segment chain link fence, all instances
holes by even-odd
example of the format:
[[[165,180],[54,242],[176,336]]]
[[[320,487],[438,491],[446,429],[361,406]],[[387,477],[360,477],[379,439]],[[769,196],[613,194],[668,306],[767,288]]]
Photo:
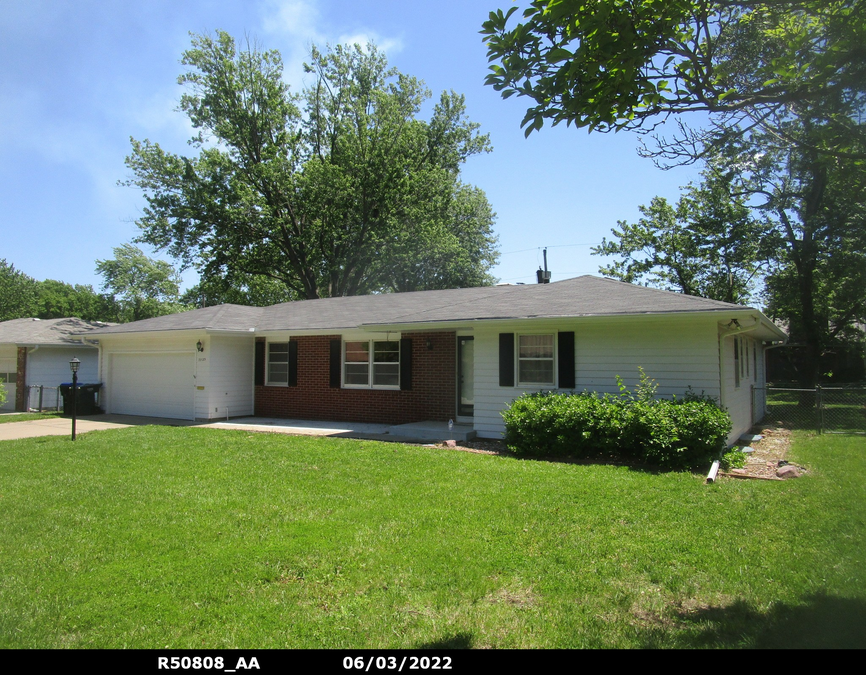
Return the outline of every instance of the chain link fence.
[[[31,385],[29,388],[27,410],[36,412],[51,411],[58,411],[62,409],[62,398],[59,387],[50,387],[39,385]]]
[[[866,433],[866,386],[834,387],[819,387],[811,389],[774,387],[753,387],[752,396],[752,403],[756,421],[762,421],[793,429],[815,430],[819,433]]]

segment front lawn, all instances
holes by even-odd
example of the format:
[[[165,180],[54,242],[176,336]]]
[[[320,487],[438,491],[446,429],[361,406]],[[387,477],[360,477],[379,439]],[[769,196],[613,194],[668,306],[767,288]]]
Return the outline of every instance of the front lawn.
[[[56,418],[62,415],[58,412],[44,412],[42,413],[0,413],[0,424],[5,423],[9,423],[49,419]]]
[[[655,473],[614,466],[540,462],[394,444],[194,428],[141,427],[83,434],[76,443],[58,436],[0,443],[0,648],[44,647],[157,648],[224,648],[610,647],[866,647],[866,437],[797,437],[792,459],[811,468],[805,477],[785,483],[723,479],[710,486],[691,473]]]

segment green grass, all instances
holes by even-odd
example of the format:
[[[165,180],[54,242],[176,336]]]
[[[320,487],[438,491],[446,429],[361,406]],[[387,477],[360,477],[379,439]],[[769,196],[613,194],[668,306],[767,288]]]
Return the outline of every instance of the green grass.
[[[61,416],[61,414],[57,412],[46,412],[42,413],[0,413],[0,424],[18,422],[56,418]]]
[[[625,467],[540,462],[394,444],[188,428],[142,427],[84,434],[75,442],[54,436],[0,444],[0,648],[208,648],[627,647],[866,647],[866,492],[866,438],[798,436],[792,459],[811,468],[806,477],[785,483],[726,479],[706,486],[701,475],[639,471]]]

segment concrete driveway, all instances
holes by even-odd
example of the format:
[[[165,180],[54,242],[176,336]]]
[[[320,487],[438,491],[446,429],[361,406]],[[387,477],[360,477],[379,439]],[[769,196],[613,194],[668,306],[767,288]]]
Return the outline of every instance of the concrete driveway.
[[[311,435],[415,443],[427,443],[450,439],[464,440],[475,435],[470,425],[453,425],[453,429],[443,422],[418,423],[390,426],[382,424],[353,423],[261,418],[256,417],[238,418],[227,421],[214,420],[194,422],[174,419],[107,414],[77,418],[76,433],[81,434],[89,431],[120,428],[143,425],[157,425],[187,427],[201,427],[302,435]],[[54,435],[60,436],[71,435],[71,420],[67,418],[49,418],[42,420],[0,423],[0,441]]]
[[[0,441],[55,435],[60,436],[67,435],[71,437],[71,419],[58,417],[39,420],[33,420],[18,422],[11,422],[0,424]],[[120,428],[142,425],[192,426],[196,423],[180,420],[119,415],[100,415],[88,417],[79,417],[76,422],[76,435],[90,431]]]

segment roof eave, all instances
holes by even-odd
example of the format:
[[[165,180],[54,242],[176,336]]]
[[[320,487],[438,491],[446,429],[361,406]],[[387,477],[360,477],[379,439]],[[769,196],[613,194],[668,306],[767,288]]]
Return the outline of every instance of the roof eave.
[[[668,316],[682,317],[687,316],[703,317],[716,316],[730,316],[734,318],[758,315],[769,324],[773,326],[783,337],[784,333],[773,324],[757,309],[747,307],[723,308],[696,310],[677,310],[634,312],[622,312],[535,316],[486,317],[467,319],[446,319],[430,321],[361,324],[359,328],[366,331],[407,330],[429,330],[448,326],[449,330],[472,327],[479,324],[492,323],[537,322],[552,323],[577,320],[582,321],[612,319],[618,320],[651,316],[663,317]]]

